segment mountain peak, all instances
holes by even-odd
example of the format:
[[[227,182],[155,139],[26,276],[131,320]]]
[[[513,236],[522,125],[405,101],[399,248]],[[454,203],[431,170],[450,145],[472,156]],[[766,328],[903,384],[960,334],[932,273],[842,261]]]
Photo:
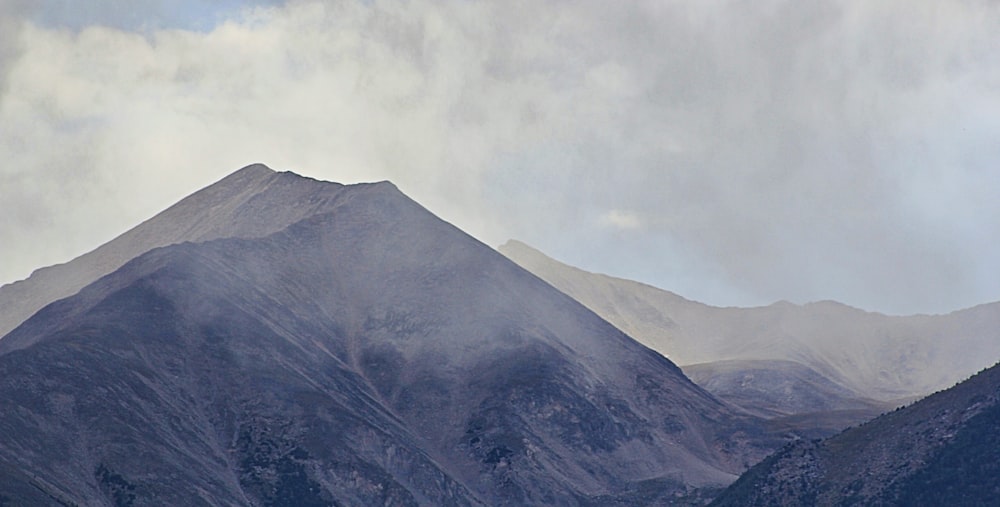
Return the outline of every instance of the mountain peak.
[[[205,188],[207,189],[222,186],[242,186],[269,179],[278,173],[266,165],[261,163],[254,163],[241,168],[231,173],[215,183]]]
[[[273,169],[262,163],[253,163],[242,168],[232,173],[233,176],[242,174],[247,175],[251,174],[256,175],[272,175],[276,173]]]
[[[264,164],[256,163],[244,167],[183,199],[167,209],[95,250],[64,264],[37,269],[27,280],[0,287],[0,307],[5,311],[0,317],[0,338],[5,335],[38,310],[49,303],[75,293],[86,285],[119,268],[127,261],[152,249],[182,242],[199,242],[226,237],[241,238],[255,238],[269,235],[308,217],[329,211],[347,189],[382,188],[387,195],[404,195],[390,182],[346,186],[336,183],[317,180],[290,172],[276,172]]]
[[[520,249],[524,249],[538,252],[538,250],[523,242],[519,240],[513,238],[508,240],[498,247],[500,249],[512,249],[516,248]]]
[[[523,242],[516,239],[509,239],[501,245],[497,247],[498,251],[509,257],[516,258],[531,258],[539,260],[544,259],[550,259],[546,255],[539,250]]]

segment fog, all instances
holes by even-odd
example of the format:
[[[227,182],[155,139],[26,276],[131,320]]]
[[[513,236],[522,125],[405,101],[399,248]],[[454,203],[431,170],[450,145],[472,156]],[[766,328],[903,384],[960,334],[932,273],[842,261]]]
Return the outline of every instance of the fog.
[[[1000,6],[987,1],[925,2],[538,2],[419,1],[161,2],[34,2],[0,1],[0,284],[25,277],[35,268],[71,259],[99,245],[185,196],[250,162],[344,183],[388,179],[440,216],[493,246],[513,236],[580,268],[633,278],[715,305],[759,305],[782,299],[800,302],[828,299],[887,313],[943,312],[1000,299],[1000,170]]]

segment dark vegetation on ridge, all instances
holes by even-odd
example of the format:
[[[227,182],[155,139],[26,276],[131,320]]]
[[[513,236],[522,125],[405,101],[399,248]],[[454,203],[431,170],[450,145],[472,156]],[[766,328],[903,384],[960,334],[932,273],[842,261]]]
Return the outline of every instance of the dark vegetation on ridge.
[[[894,506],[995,505],[1000,490],[1000,365],[994,365],[960,384],[823,441],[802,441],[791,444],[753,467],[711,504],[719,506],[810,505],[889,505]]]

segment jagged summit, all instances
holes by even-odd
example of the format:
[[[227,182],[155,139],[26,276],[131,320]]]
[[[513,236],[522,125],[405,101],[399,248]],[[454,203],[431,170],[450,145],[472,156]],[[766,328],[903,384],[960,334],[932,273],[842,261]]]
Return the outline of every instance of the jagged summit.
[[[306,217],[327,211],[345,190],[365,191],[376,188],[398,193],[398,189],[389,182],[349,185],[319,181],[289,172],[277,172],[262,164],[252,164],[185,198],[167,209],[102,246],[67,263],[36,270],[28,279],[0,287],[0,338],[46,304],[73,294],[86,285],[115,270],[131,259],[154,248],[188,241],[197,242],[226,237],[254,238],[266,236]]]

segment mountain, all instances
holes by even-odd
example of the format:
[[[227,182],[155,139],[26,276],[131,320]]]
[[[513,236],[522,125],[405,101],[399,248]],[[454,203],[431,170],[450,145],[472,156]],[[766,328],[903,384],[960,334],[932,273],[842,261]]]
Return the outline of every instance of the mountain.
[[[0,341],[0,505],[579,505],[664,504],[704,500],[790,436],[710,395],[687,379],[673,363],[638,343],[572,299],[416,204],[388,183],[341,186],[255,166],[243,170],[194,195],[91,254],[62,267],[81,280],[154,243],[175,243],[143,252],[72,295],[46,305]],[[72,290],[40,283],[46,297]]]
[[[1000,359],[1000,302],[984,305],[944,315],[889,316],[864,311],[831,301],[799,305],[783,302],[759,308],[718,308],[699,303],[648,285],[588,272],[562,264],[520,242],[511,241],[498,248],[502,253],[580,302],[644,344],[659,351],[681,366],[722,361],[791,361],[803,366],[830,381],[825,389],[848,389],[851,397],[886,402],[922,396],[947,387]],[[718,371],[731,370],[731,364],[717,366]]]
[[[872,411],[874,416],[889,408],[883,403],[861,398],[854,392],[833,382],[799,363],[790,361],[732,360],[684,366],[683,371],[692,381],[721,398],[766,417],[844,410]]]
[[[716,506],[881,505],[889,506],[996,505],[1000,491],[1000,366],[993,366],[956,386],[823,441],[800,441],[787,447],[751,469],[711,504]]]
[[[769,419],[777,427],[786,427],[790,431],[807,438],[820,438],[833,435],[848,427],[862,423],[899,406],[900,402],[883,402],[865,398],[797,362],[776,360],[726,360],[685,366],[682,371],[693,381],[717,397],[756,415]]]
[[[328,210],[343,187],[335,184],[315,185],[313,180],[288,173],[278,173],[261,164],[254,164],[241,169],[213,185],[193,194],[152,218],[91,252],[66,263],[37,270],[27,279],[0,287],[0,337],[4,335],[47,304],[73,294],[102,276],[109,274],[137,256],[154,248],[189,241],[202,241],[224,237],[256,238],[266,236],[305,218]]]

